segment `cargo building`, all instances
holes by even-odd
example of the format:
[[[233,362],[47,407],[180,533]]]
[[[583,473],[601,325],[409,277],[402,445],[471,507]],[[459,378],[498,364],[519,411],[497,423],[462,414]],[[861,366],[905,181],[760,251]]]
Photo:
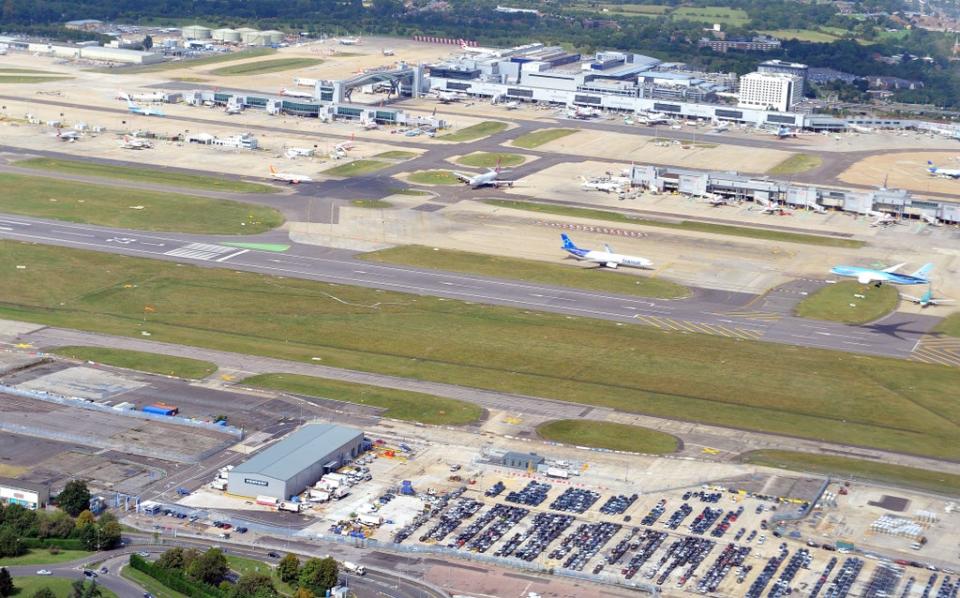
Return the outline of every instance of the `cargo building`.
[[[13,504],[19,505],[27,509],[34,510],[41,509],[45,507],[49,501],[49,489],[46,485],[33,483],[15,479],[5,478],[0,478],[0,502],[6,505]]]

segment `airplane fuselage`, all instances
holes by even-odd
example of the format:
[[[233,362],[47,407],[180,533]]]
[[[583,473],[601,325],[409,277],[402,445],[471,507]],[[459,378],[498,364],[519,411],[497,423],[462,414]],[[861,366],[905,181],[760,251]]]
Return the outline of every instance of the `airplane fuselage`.
[[[621,266],[648,269],[652,268],[652,262],[648,259],[603,251],[582,249],[578,248],[564,248],[568,253],[580,260],[595,262],[605,267],[614,268]]]
[[[900,285],[911,285],[930,284],[928,279],[906,274],[902,274],[880,270],[855,266],[846,266],[842,265],[831,268],[831,273],[841,276],[855,278],[862,284],[876,283],[878,285],[884,282]]]

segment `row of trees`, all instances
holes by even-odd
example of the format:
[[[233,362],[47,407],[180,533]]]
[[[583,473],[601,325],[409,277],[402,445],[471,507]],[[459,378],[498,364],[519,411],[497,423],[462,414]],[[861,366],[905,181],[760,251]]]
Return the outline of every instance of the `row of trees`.
[[[298,598],[309,598],[314,595],[319,596],[324,596],[327,590],[337,585],[339,573],[338,563],[332,557],[318,558],[311,558],[302,564],[297,556],[293,554],[286,554],[278,564],[277,573],[280,580],[298,589]]]
[[[94,580],[88,583],[81,579],[74,581],[66,598],[100,598],[103,594]],[[0,598],[5,598],[15,595],[19,595],[12,576],[6,568],[0,568]],[[29,598],[57,598],[56,594],[48,587],[41,587],[34,592]],[[24,596],[21,598],[28,598]]]

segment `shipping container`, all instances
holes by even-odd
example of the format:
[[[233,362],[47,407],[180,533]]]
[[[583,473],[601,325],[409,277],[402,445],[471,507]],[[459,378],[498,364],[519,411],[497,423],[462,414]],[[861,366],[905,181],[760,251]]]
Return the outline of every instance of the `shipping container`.
[[[145,406],[142,410],[144,413],[148,413],[169,416],[177,415],[179,411],[178,407],[161,403],[157,403]]]
[[[266,496],[257,496],[255,501],[257,505],[269,506],[273,507],[277,506],[278,500],[276,497]]]

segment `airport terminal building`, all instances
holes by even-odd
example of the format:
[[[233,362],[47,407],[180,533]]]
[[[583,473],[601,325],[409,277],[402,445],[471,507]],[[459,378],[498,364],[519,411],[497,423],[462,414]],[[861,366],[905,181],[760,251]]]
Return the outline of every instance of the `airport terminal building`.
[[[287,437],[252,457],[229,472],[227,487],[230,494],[249,497],[266,496],[286,500],[313,484],[325,474],[334,471],[360,454],[363,441],[363,433],[356,429],[332,424],[312,423],[303,426]]]

